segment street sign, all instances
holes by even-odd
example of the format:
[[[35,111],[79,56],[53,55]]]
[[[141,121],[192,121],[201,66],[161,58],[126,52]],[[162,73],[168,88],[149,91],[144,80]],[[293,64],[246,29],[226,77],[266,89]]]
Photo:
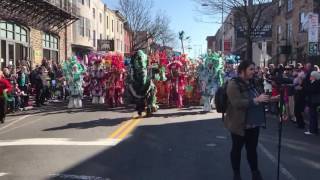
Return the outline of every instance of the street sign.
[[[316,42],[309,42],[309,46],[308,51],[309,56],[317,56],[319,53],[319,46],[317,45],[320,45]]]

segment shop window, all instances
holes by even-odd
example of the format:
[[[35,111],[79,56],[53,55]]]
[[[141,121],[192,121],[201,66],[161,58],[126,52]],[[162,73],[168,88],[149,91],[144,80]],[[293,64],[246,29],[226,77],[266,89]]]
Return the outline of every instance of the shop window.
[[[43,57],[47,59],[49,59],[57,63],[59,62],[59,45],[58,47],[59,39],[57,37],[51,34],[44,33],[43,36]]]
[[[9,39],[21,42],[28,42],[27,35],[27,30],[21,26],[14,24],[2,21],[1,23],[0,21],[0,37],[7,39]]]
[[[7,55],[6,52],[7,48],[6,47],[6,41],[5,40],[1,40],[1,56],[0,60],[1,64],[1,68],[5,67],[6,65],[6,59]]]

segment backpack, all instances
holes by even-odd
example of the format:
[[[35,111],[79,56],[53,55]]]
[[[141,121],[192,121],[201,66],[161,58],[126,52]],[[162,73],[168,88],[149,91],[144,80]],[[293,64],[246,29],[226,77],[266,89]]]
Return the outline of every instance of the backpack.
[[[222,113],[222,118],[224,121],[224,114],[226,113],[227,107],[229,102],[227,94],[227,90],[228,82],[230,81],[228,81],[216,90],[214,101],[216,110],[218,113]],[[238,78],[232,78],[237,84],[239,86],[240,92],[242,92],[241,85],[240,87],[241,80]]]

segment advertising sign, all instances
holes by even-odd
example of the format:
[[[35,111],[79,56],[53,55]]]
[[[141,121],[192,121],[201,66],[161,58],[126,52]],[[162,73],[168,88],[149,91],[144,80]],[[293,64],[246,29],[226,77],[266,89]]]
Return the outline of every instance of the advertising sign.
[[[98,51],[114,51],[114,40],[98,40]]]
[[[319,25],[318,14],[312,13],[311,12],[308,16],[308,42],[318,42],[318,27]]]

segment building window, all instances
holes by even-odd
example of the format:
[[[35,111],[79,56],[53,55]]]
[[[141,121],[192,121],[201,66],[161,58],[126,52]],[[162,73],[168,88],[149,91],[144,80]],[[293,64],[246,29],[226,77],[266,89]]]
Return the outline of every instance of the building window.
[[[82,36],[86,35],[84,34],[85,28],[85,24],[84,26],[85,22],[85,18],[84,17],[80,17],[80,20],[78,22],[79,25],[78,30],[80,35]]]
[[[53,62],[58,63],[59,57],[58,59],[59,49],[58,43],[59,41],[57,37],[51,34],[45,33],[44,32],[42,36],[43,46],[43,57],[49,60],[52,60]]]
[[[288,0],[287,3],[287,8],[288,12],[292,10],[293,8],[293,0]]]
[[[93,46],[96,47],[96,32],[97,31],[93,30]]]
[[[111,29],[112,27],[112,33],[113,31],[114,27],[113,29],[114,25],[114,21],[112,19],[112,24],[110,25],[112,25]]]
[[[107,21],[106,19],[107,23],[106,21],[107,27],[108,30],[109,28],[109,17],[107,15]]]
[[[102,38],[102,34],[100,32],[100,41]]]
[[[121,35],[123,32],[123,24],[121,24],[121,30],[120,28],[121,31]]]
[[[119,21],[117,21],[117,32],[119,32]]]
[[[287,25],[287,41],[290,42],[291,42],[292,36],[292,24],[290,20]]]
[[[94,20],[95,18],[95,8],[92,8],[93,16]]]
[[[281,38],[281,25],[278,25],[277,30],[277,40],[278,42]]]
[[[79,1],[83,6],[85,4],[85,0],[79,0]]]
[[[16,24],[6,22],[2,21],[2,23],[0,20],[0,37],[7,39],[11,39],[16,41],[25,42],[25,43],[28,42],[27,31],[25,28]]]
[[[90,9],[91,4],[91,0],[87,0],[87,2]]]
[[[91,24],[89,19],[87,18],[85,18],[86,23],[85,21],[86,25],[85,23],[85,30],[86,36],[90,38],[90,34]]]
[[[300,32],[304,32],[303,25],[304,22],[306,17],[305,18],[305,13],[304,12],[300,12],[299,15],[299,30]]]
[[[120,45],[121,49],[121,53],[123,50],[123,45],[122,40]]]
[[[100,18],[100,23],[102,23],[102,14],[101,12],[99,16]]]
[[[119,44],[119,39],[115,40],[117,41],[117,49],[119,52],[120,48],[119,46],[120,42]]]

